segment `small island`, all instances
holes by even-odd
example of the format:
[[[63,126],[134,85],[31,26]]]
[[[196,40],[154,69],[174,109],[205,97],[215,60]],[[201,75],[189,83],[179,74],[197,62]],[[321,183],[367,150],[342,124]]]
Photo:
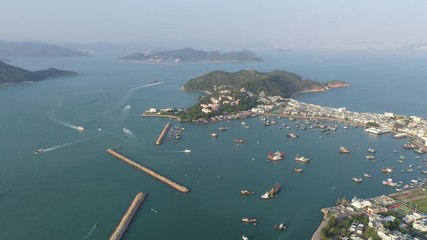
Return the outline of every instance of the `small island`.
[[[262,61],[262,59],[258,58],[251,52],[245,50],[237,52],[232,52],[222,53],[215,51],[207,52],[190,48],[183,48],[183,49],[167,51],[157,52],[152,53],[148,52],[131,54],[118,59],[123,63],[143,63],[147,64],[160,63],[168,64],[191,63],[207,63],[230,62],[251,62]]]
[[[215,120],[219,116],[241,114],[250,114],[254,113],[254,109],[258,109],[260,105],[265,105],[274,106],[273,102],[283,102],[294,94],[300,92],[314,92],[325,91],[331,88],[344,87],[350,84],[340,81],[334,81],[323,83],[305,79],[294,73],[278,70],[270,72],[264,73],[253,70],[242,70],[234,73],[219,71],[213,71],[188,81],[181,89],[183,91],[199,91],[208,93],[199,98],[199,102],[186,110],[180,109],[169,109],[159,112],[155,109],[151,109],[145,113],[146,116],[151,115],[163,115],[176,118],[182,121],[191,121],[199,123],[204,123]]]
[[[55,68],[51,68],[43,70],[35,71],[31,71],[13,66],[0,61],[0,85],[7,84],[11,84],[27,82],[35,82],[51,78],[61,77],[66,76],[74,76],[78,74],[77,72],[71,71],[60,70]]]

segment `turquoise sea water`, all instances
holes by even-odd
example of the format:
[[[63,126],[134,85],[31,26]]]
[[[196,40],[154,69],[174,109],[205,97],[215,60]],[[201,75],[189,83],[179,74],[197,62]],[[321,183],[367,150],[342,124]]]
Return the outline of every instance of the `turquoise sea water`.
[[[280,69],[296,72],[309,79],[324,81],[335,79],[348,81],[352,87],[313,94],[298,94],[294,98],[307,102],[365,112],[390,112],[427,117],[425,95],[427,74],[423,67],[427,62],[427,57],[397,55],[347,56],[312,54],[264,54],[265,61],[257,63],[164,65],[121,64],[116,60],[120,53],[106,53],[90,58],[36,59],[12,59],[11,64],[33,70],[54,67],[82,72],[78,77],[52,79],[37,83],[0,87],[0,227],[0,239],[107,239],[137,192],[147,192],[148,196],[129,227],[124,239],[239,239],[243,233],[254,239],[309,239],[321,220],[320,209],[334,204],[338,197],[371,197],[392,192],[380,182],[389,177],[407,182],[422,175],[416,170],[411,174],[401,172],[411,164],[416,165],[417,161],[411,151],[405,151],[400,147],[406,140],[395,140],[388,134],[380,136],[365,135],[362,128],[341,129],[329,135],[316,131],[302,131],[295,128],[295,123],[281,118],[277,126],[265,127],[259,118],[244,119],[252,128],[243,128],[240,120],[200,126],[187,123],[172,123],[186,128],[179,144],[167,139],[161,147],[153,145],[165,123],[172,120],[161,118],[143,118],[138,115],[150,107],[186,107],[196,103],[198,93],[183,93],[178,90],[187,80],[212,70],[235,71],[248,68],[264,71]],[[190,193],[182,194],[104,153],[108,147],[116,148],[125,155],[190,188]],[[259,196],[277,183],[283,184],[278,199],[263,201]],[[266,154],[277,150],[287,153],[284,160],[273,164],[267,162]],[[298,152],[313,159],[309,165],[298,165],[293,159]],[[374,176],[360,184],[353,184],[351,177],[361,177],[365,171]],[[369,147],[377,149],[376,162],[364,159]],[[241,217],[253,217],[259,219],[256,227],[241,223]],[[382,174],[379,169],[387,165],[396,166],[396,172],[388,176]],[[289,228],[283,232],[276,232],[272,226],[283,221]],[[338,154],[338,147],[345,145],[355,151],[348,155]],[[242,197],[238,194],[242,188],[257,192],[254,196]],[[233,141],[234,137],[246,139],[249,143],[237,146]],[[301,136],[297,139],[289,139],[284,136],[290,132],[296,132]],[[34,155],[33,151],[39,148],[50,149],[42,155]],[[396,162],[401,154],[409,158],[403,165]],[[300,175],[293,172],[294,167],[302,167],[305,173]],[[214,131],[221,135],[215,140],[208,135]],[[293,129],[279,129],[280,124],[289,124]],[[121,130],[126,126],[134,135],[127,135]],[[163,84],[151,85],[152,80],[163,80]],[[219,126],[227,126],[229,131],[219,132]],[[75,130],[78,125],[87,129],[82,132]],[[191,154],[182,153],[183,149],[192,149]],[[122,110],[130,103],[131,109]]]

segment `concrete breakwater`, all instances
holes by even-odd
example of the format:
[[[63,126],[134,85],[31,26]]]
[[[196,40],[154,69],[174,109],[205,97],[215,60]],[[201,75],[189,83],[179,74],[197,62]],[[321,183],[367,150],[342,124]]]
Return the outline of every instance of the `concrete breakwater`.
[[[144,201],[145,197],[145,193],[139,192],[134,198],[128,209],[124,215],[123,216],[119,223],[116,227],[114,231],[111,235],[109,239],[110,240],[120,240],[125,232],[134,215],[138,209],[141,203]]]
[[[171,123],[167,123],[162,131],[159,136],[156,142],[156,145],[161,145],[164,139],[164,138],[166,135],[171,126]]]
[[[142,171],[153,177],[183,193],[189,192],[190,190],[184,186],[180,185],[165,177],[142,165],[133,161],[130,159],[122,155],[111,149],[108,149],[106,152],[120,160],[136,168],[137,169]]]

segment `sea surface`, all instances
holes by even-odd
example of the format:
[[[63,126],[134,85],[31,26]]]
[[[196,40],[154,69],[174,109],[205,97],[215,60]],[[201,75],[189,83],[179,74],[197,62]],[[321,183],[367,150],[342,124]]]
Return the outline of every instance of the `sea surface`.
[[[0,88],[0,239],[33,240],[60,239],[107,239],[137,193],[142,191],[148,194],[125,234],[124,239],[206,239],[240,239],[243,233],[253,239],[310,239],[322,219],[321,208],[333,205],[338,198],[356,196],[366,198],[394,192],[392,188],[384,187],[381,182],[389,177],[406,182],[423,176],[417,168],[410,174],[403,171],[411,164],[416,166],[425,156],[415,159],[416,154],[401,147],[408,139],[393,140],[391,133],[379,136],[366,135],[361,127],[340,128],[335,132],[328,134],[309,130],[303,131],[296,128],[296,123],[287,119],[278,119],[277,126],[265,127],[260,117],[245,119],[250,128],[244,128],[240,120],[204,125],[181,123],[165,118],[140,117],[140,113],[151,107],[188,107],[195,103],[200,93],[184,93],[178,89],[188,80],[213,70],[236,71],[249,68],[261,71],[280,69],[295,72],[306,78],[319,81],[342,80],[351,83],[350,87],[319,93],[295,94],[297,100],[333,107],[345,107],[350,111],[405,114],[427,117],[427,101],[425,94],[427,87],[427,55],[378,54],[274,53],[259,54],[266,61],[255,63],[233,63],[169,65],[123,64],[116,59],[122,52],[111,52],[85,58],[12,58],[10,64],[33,70],[51,67],[77,71],[81,75],[47,80],[37,83],[19,84]],[[110,156],[105,152],[109,147],[191,189],[189,193],[183,194]],[[168,137],[160,147],[154,144],[167,121],[185,129],[181,141],[177,142]],[[277,183],[283,185],[278,198],[270,200],[261,200],[259,196]],[[285,160],[269,164],[266,155],[277,150],[285,152]],[[311,158],[311,163],[305,166],[293,161],[297,153]],[[368,147],[377,149],[376,162],[365,159]],[[351,177],[362,177],[365,172],[374,175],[360,184],[353,183]],[[257,227],[240,222],[243,216],[258,219]],[[285,232],[275,232],[272,225],[283,222],[289,227]],[[396,173],[383,175],[379,169],[386,166],[396,166]],[[255,191],[255,195],[245,197],[238,195],[241,188]],[[351,154],[338,154],[339,146],[346,146],[353,150]],[[247,139],[247,144],[237,145],[232,141],[236,138]],[[299,139],[285,138],[290,131],[299,134]],[[303,174],[293,173],[296,166],[305,169]],[[400,155],[408,157],[404,164],[397,162]],[[33,152],[41,147],[45,153],[36,156]],[[220,134],[216,140],[209,136],[212,131]],[[218,131],[221,126],[228,127],[228,131]],[[282,123],[293,127],[280,129]],[[85,131],[77,131],[78,126],[84,127]],[[183,153],[184,149],[190,149],[192,153]],[[156,80],[164,83],[152,84]]]

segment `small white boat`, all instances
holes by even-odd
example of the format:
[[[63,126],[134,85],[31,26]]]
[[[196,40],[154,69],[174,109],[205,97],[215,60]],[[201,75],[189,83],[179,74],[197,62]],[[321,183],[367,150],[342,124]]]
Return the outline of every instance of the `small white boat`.
[[[83,127],[79,126],[75,128],[77,129],[77,130],[81,132],[85,130]]]
[[[185,148],[184,153],[191,153],[191,150],[187,149],[186,150]]]
[[[249,240],[249,239],[246,235],[242,235],[242,240]]]
[[[352,178],[353,181],[357,183],[360,183],[364,180],[361,178]]]
[[[371,178],[373,176],[370,174],[366,173],[362,174],[365,176],[363,177]]]
[[[131,105],[127,104],[129,105],[127,105],[122,109],[125,110],[129,110],[131,107]]]

